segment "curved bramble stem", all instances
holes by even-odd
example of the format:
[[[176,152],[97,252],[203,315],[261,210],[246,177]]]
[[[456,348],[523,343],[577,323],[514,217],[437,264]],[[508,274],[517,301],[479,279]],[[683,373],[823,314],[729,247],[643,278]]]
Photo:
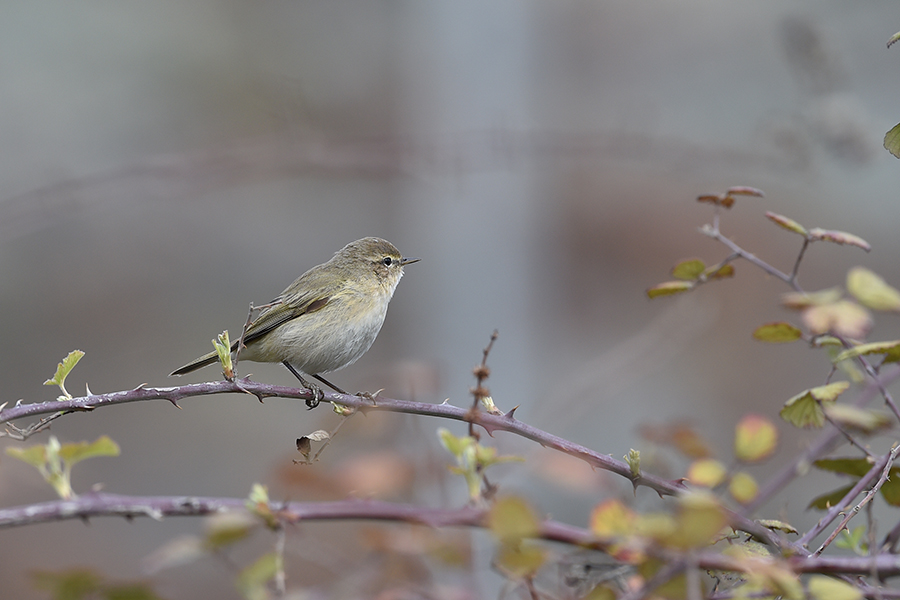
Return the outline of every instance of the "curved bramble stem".
[[[516,419],[512,414],[497,415],[460,408],[449,404],[433,404],[378,397],[375,405],[367,398],[333,392],[323,392],[323,400],[364,412],[374,410],[431,416],[450,419],[481,426],[491,435],[496,431],[507,431],[583,460],[594,467],[609,471],[627,478],[636,486],[647,486],[661,495],[677,495],[686,489],[683,483],[649,475],[633,476],[630,468],[626,463],[536,428]],[[91,410],[126,403],[164,399],[174,403],[185,398],[230,393],[252,394],[258,398],[276,397],[306,400],[313,398],[313,392],[304,388],[277,386],[255,382],[245,378],[235,382],[225,381],[201,383],[175,387],[152,388],[140,386],[132,390],[74,398],[66,400],[17,405],[0,411],[0,425],[16,420],[46,414]]]

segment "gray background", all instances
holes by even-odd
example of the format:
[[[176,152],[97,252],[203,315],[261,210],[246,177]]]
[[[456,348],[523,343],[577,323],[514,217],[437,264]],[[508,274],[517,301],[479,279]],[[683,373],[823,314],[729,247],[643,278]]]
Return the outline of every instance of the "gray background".
[[[648,301],[644,294],[679,259],[700,255],[711,264],[726,250],[695,232],[712,214],[693,198],[738,184],[761,187],[768,197],[743,200],[723,218],[723,230],[764,259],[789,270],[800,242],[762,217],[770,209],[809,225],[848,230],[870,241],[873,252],[822,244],[809,251],[801,276],[808,290],[842,284],[847,268],[862,263],[898,285],[898,162],[881,148],[881,136],[900,119],[897,91],[900,50],[885,50],[885,40],[900,28],[900,7],[894,2],[757,1],[341,2],[4,3],[0,8],[0,288],[2,401],[53,399],[55,392],[41,384],[71,348],[88,353],[67,384],[73,393],[173,384],[165,374],[209,348],[209,339],[224,328],[239,331],[249,302],[267,302],[301,273],[359,236],[380,235],[423,262],[408,267],[376,345],[360,362],[331,378],[347,390],[384,389],[387,396],[466,405],[472,370],[493,328],[499,329],[488,384],[498,405],[534,425],[619,457],[635,446],[651,461],[654,447],[639,437],[637,426],[687,419],[729,460],[734,422],[748,410],[775,417],[784,399],[823,381],[830,366],[824,354],[797,345],[766,347],[749,337],[755,325],[792,316],[777,306],[785,286],[740,263],[737,278],[705,287],[688,297]],[[338,498],[367,492],[353,472],[405,472],[408,478],[382,497],[454,507],[466,501],[463,480],[439,476],[449,460],[435,442],[440,421],[388,415],[355,419],[312,468],[291,465],[295,437],[336,422],[326,407],[310,413],[297,401],[231,396],[184,400],[181,411],[160,400],[59,419],[51,431],[63,441],[92,440],[106,432],[122,446],[122,457],[82,463],[74,473],[75,488],[85,493],[94,483],[119,493],[246,496],[253,481],[266,483],[275,499]],[[142,577],[141,559],[174,536],[203,529],[200,520],[125,521],[96,519],[0,532],[0,577],[6,597],[39,597],[27,583],[26,568],[92,566],[120,579]],[[540,511],[583,526],[598,499],[631,493],[624,481],[557,463],[549,453],[500,433],[491,443],[528,458],[527,465],[497,467],[493,481],[532,498]],[[291,585],[318,584],[335,594],[336,561],[366,560],[351,527],[303,526],[290,534]],[[153,578],[168,597],[234,596],[226,568],[209,560]],[[8,506],[51,499],[51,492],[28,466],[0,456],[0,503]],[[798,487],[766,506],[766,514],[808,527],[817,516],[802,511],[811,493]],[[244,363],[241,370],[263,381],[291,385],[292,377],[281,367]],[[781,458],[793,454],[811,435],[783,428]],[[874,340],[898,336],[896,317],[877,315]],[[483,592],[498,585],[499,577],[480,565],[471,584]],[[683,474],[685,463],[676,459],[652,468],[674,477]],[[807,479],[821,491],[837,481],[816,474]],[[217,377],[213,367],[180,382]],[[653,495],[643,490],[637,502],[652,509]],[[477,561],[486,566],[491,545],[483,544]],[[772,465],[753,469],[762,478]]]

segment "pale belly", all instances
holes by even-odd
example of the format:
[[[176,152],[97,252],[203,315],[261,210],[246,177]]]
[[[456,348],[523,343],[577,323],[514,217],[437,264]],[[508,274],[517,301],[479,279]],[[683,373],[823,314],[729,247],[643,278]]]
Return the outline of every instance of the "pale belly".
[[[369,316],[361,319],[346,319],[345,312],[333,306],[319,312],[290,321],[244,348],[239,359],[260,362],[278,362],[287,361],[299,370],[309,375],[326,373],[338,370],[355,362],[371,347],[381,328],[386,314],[387,301],[382,310],[378,305],[363,312]],[[329,308],[328,315],[322,315]]]

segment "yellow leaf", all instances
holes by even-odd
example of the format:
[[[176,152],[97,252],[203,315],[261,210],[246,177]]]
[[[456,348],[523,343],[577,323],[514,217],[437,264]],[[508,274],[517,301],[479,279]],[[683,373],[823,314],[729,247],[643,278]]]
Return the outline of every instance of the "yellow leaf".
[[[717,269],[715,269],[715,265],[706,269],[703,274],[709,279],[721,279],[733,277],[735,273],[735,267],[730,263],[723,265]]]
[[[874,310],[889,311],[900,311],[900,291],[889,285],[877,274],[863,267],[854,267],[848,272],[847,281],[847,289],[861,304]]]
[[[719,502],[712,496],[704,492],[690,492],[678,497],[678,508],[676,516],[678,527],[677,535],[668,541],[672,547],[684,549],[704,546],[710,543],[721,531],[727,524],[727,518]]]
[[[900,340],[876,342],[857,345],[838,354],[833,360],[836,363],[845,360],[863,355],[876,354],[883,354],[885,363],[900,361]]]
[[[753,333],[753,337],[758,340],[771,343],[784,343],[796,341],[802,337],[801,330],[788,323],[782,322],[773,322],[758,327]]]
[[[790,218],[771,212],[766,212],[765,216],[777,224],[786,229],[805,237],[808,235],[806,228]]]
[[[829,418],[842,426],[859,430],[867,433],[871,433],[891,427],[892,423],[892,419],[885,414],[876,411],[859,408],[851,405],[834,403],[824,406],[825,413]]]
[[[704,271],[706,267],[703,261],[699,259],[689,259],[680,262],[673,268],[672,273],[673,277],[680,280],[691,281],[697,279]]]
[[[512,576],[521,578],[533,576],[536,571],[543,565],[546,559],[546,551],[542,548],[532,544],[502,544],[498,552],[496,562],[501,568]]]
[[[787,522],[771,519],[759,519],[755,522],[768,529],[780,531],[787,533],[798,534],[798,530]]]
[[[900,123],[886,133],[883,143],[884,148],[897,158],[900,158]],[[897,40],[898,34],[895,34],[888,43],[888,47]]]
[[[692,289],[694,285],[693,282],[685,281],[669,281],[657,285],[647,290],[648,297],[652,299],[657,297],[675,294],[688,291]]]
[[[540,522],[538,517],[531,507],[522,499],[514,497],[505,497],[496,501],[488,513],[488,525],[493,534],[503,542],[518,542],[524,538],[536,536],[540,527]]]
[[[727,470],[724,464],[714,459],[708,458],[694,461],[689,467],[687,477],[690,482],[699,486],[711,488],[716,486],[723,482],[727,475]]]
[[[775,451],[778,440],[778,431],[775,426],[768,418],[757,415],[747,415],[736,425],[734,448],[736,457],[743,462],[756,462],[766,459]]]
[[[825,402],[826,401],[833,401],[849,388],[850,383],[845,381],[841,381],[811,388],[807,391],[817,400]]]
[[[612,499],[600,503],[592,510],[590,518],[590,531],[601,538],[607,538],[622,537],[633,533],[633,524],[636,517],[635,512],[618,500]]]
[[[812,575],[807,585],[810,597],[814,600],[861,600],[864,596],[862,592],[854,586],[843,581],[822,575]]]
[[[741,504],[747,504],[756,498],[759,490],[757,482],[752,476],[745,472],[738,472],[733,475],[729,484],[729,491],[734,499]]]

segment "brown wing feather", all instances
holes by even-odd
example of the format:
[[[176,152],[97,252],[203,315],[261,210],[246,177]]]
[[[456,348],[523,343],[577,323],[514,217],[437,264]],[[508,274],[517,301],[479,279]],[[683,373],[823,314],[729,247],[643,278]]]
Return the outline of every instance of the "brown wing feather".
[[[244,337],[245,345],[265,335],[285,323],[301,316],[313,313],[325,307],[333,297],[327,296],[312,301],[304,306],[280,309],[281,304],[275,306],[252,323]],[[236,340],[232,345],[232,351],[236,351],[240,340]]]

